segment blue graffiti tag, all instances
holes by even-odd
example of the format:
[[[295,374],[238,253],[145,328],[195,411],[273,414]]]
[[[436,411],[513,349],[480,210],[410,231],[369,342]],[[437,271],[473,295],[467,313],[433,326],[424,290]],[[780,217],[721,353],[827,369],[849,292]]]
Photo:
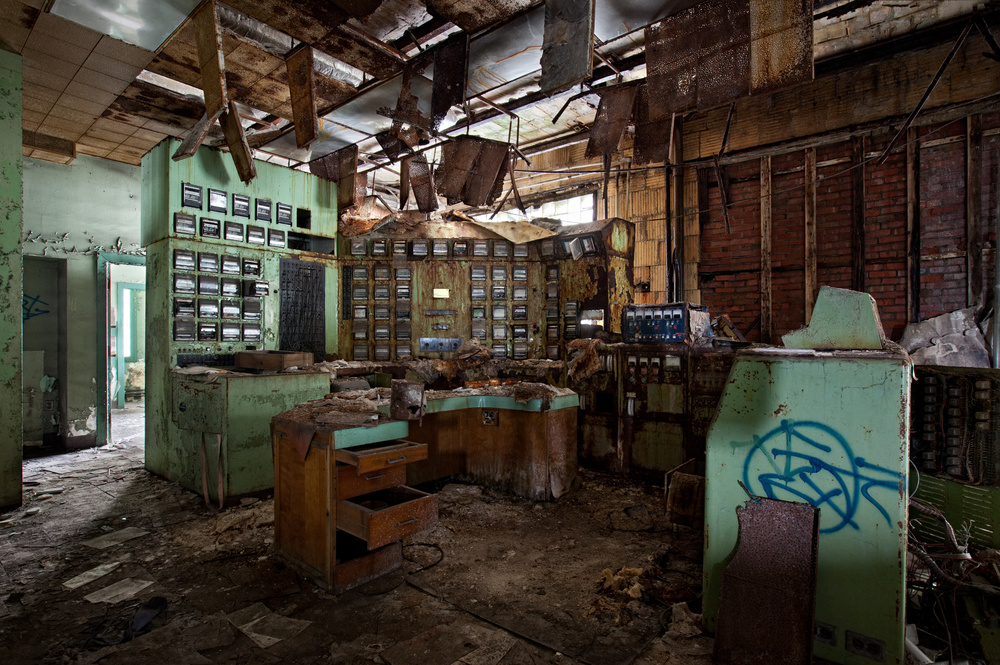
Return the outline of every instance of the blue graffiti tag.
[[[780,425],[761,437],[754,436],[754,444],[744,461],[743,482],[753,493],[759,493],[751,481],[751,470],[757,473],[756,480],[765,495],[772,499],[799,500],[832,512],[839,521],[820,530],[821,534],[836,532],[847,526],[860,530],[855,518],[862,498],[877,509],[892,528],[893,522],[887,511],[871,493],[874,488],[883,488],[899,493],[905,480],[902,474],[868,462],[863,457],[856,457],[846,439],[836,430],[820,422],[782,420]],[[780,441],[783,436],[784,446],[768,447]],[[827,445],[816,439],[828,439],[832,445]]]
[[[41,308],[40,305],[48,307],[48,303],[40,300],[40,296],[29,296],[23,293],[22,298],[22,322],[30,319],[36,316],[42,315],[50,313],[50,310]]]

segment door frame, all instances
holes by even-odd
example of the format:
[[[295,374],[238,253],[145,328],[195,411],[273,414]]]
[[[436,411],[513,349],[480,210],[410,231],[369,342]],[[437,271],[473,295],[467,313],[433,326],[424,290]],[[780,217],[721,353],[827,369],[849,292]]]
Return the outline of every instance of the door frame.
[[[110,290],[110,265],[146,265],[146,256],[99,252],[97,256],[97,276],[98,316],[99,320],[96,349],[98,377],[97,404],[97,420],[96,445],[107,445],[110,431],[109,387],[108,382],[109,376],[108,367],[110,355],[110,310],[109,306]]]

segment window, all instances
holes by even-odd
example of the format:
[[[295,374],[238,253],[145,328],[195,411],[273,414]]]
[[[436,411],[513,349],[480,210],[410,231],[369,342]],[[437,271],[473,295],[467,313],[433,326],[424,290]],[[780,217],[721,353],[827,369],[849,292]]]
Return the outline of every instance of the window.
[[[547,202],[535,207],[528,208],[526,217],[530,219],[539,218],[558,219],[565,226],[590,223],[595,221],[596,202],[597,192],[592,192],[584,195]],[[521,221],[526,218],[516,209],[501,211],[491,221],[490,217],[492,213],[486,213],[475,218],[479,221],[484,222],[494,221],[499,222]]]

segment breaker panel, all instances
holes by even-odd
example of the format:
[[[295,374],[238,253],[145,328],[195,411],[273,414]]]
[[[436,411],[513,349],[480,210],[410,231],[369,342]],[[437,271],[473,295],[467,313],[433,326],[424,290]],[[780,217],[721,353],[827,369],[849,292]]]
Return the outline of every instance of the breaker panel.
[[[711,329],[707,308],[685,302],[680,303],[647,305],[643,303],[625,306],[623,331],[625,343],[662,342],[683,342],[688,339],[710,333]]]

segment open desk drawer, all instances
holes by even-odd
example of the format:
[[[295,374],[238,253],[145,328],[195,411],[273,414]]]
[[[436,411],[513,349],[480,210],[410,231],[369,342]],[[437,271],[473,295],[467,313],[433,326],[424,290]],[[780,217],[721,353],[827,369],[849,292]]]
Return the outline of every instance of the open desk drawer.
[[[375,443],[336,450],[336,461],[357,467],[359,475],[374,471],[389,468],[395,465],[404,466],[408,463],[426,459],[428,455],[427,445],[402,440]]]
[[[361,473],[356,466],[344,464],[337,464],[338,478],[338,499],[342,500],[405,484],[406,480],[406,469],[404,465],[400,464],[394,467]]]
[[[406,486],[395,487],[340,501],[337,512],[337,528],[366,541],[369,551],[407,537],[437,522],[437,497]]]

